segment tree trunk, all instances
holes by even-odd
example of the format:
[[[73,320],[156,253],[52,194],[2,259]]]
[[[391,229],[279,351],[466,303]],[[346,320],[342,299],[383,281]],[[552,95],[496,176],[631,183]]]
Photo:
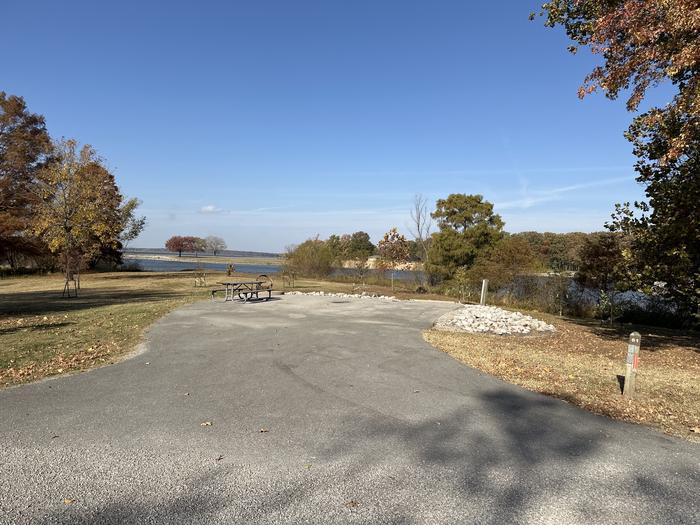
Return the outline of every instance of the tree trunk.
[[[614,321],[613,317],[614,313],[614,306],[613,293],[611,292],[609,297],[610,309],[610,326],[613,326]]]
[[[70,282],[73,281],[74,285],[75,296],[77,297],[78,289],[75,283],[75,278],[73,274],[72,267],[72,258],[68,251],[64,255],[65,279],[63,296],[71,297]]]

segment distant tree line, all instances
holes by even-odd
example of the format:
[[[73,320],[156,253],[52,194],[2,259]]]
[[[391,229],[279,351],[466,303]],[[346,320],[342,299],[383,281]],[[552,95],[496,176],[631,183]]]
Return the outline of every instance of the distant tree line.
[[[80,146],[76,140],[66,139],[55,140],[50,137],[43,117],[29,111],[23,98],[0,92],[0,262],[15,271],[27,267],[51,269],[58,266],[64,269],[68,278],[83,267],[95,266],[100,260],[113,264],[121,262],[121,250],[144,229],[146,218],[135,215],[139,202],[136,198],[126,199],[121,193],[112,174],[104,161],[90,145]]]
[[[194,253],[196,257],[200,253],[209,252],[215,256],[220,252],[228,247],[225,242],[221,237],[211,235],[205,238],[193,236],[173,236],[166,241],[165,248],[169,251],[178,253],[179,257],[184,252]]]
[[[529,231],[513,234],[513,237],[520,238],[528,244],[535,258],[547,269],[557,271],[577,271],[581,263],[580,257],[582,248],[587,239],[591,238],[593,234],[580,232],[560,233]]]
[[[426,236],[426,221],[415,216],[422,224],[414,228],[416,239],[407,239],[394,228],[390,229],[375,246],[366,232],[360,231],[351,234],[333,235],[324,240],[317,237],[310,239],[299,245],[288,247],[285,259],[288,266],[301,274],[328,275],[334,266],[365,263],[370,256],[377,256],[380,267],[390,268],[408,262],[423,262],[425,271],[432,285],[452,281],[459,270],[464,271],[473,268],[482,273],[489,267],[509,266],[508,275],[517,272],[577,271],[581,263],[580,254],[586,240],[596,235],[587,233],[552,233],[526,232],[511,234],[504,231],[504,223],[500,216],[493,212],[493,205],[478,195],[453,194],[438,201],[429,218],[437,222],[438,231]]]

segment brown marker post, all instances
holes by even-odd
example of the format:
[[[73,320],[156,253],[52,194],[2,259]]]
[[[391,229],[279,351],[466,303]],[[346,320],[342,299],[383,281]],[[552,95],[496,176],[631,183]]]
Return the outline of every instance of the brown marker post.
[[[639,352],[641,343],[641,336],[637,331],[630,334],[626,364],[626,369],[624,386],[623,391],[623,396],[630,397],[634,396],[636,388],[636,377],[638,365]]]

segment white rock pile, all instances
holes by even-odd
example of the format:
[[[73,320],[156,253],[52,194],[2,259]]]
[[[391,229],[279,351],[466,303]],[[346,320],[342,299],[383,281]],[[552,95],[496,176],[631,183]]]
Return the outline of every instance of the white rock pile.
[[[286,295],[298,295],[319,296],[326,297],[347,298],[370,299],[376,299],[388,301],[398,301],[400,300],[393,296],[386,296],[373,293],[363,292],[360,294],[334,293],[321,291],[315,292],[307,292],[293,291],[291,292],[286,292]]]
[[[555,330],[554,326],[519,312],[512,312],[493,306],[467,305],[460,309],[442,316],[436,323],[436,328],[440,329],[473,333],[491,333],[499,335],[526,334],[533,332],[551,332]]]

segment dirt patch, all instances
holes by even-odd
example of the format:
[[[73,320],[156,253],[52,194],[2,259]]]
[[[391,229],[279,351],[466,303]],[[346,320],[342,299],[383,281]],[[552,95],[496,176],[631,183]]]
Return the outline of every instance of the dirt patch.
[[[426,341],[464,363],[490,374],[531,390],[562,399],[593,412],[621,420],[653,426],[669,434],[700,443],[700,335],[696,333],[665,330],[642,327],[608,328],[591,324],[547,318],[555,326],[556,332],[543,336],[530,335],[525,337],[447,332],[431,330],[424,333]],[[622,397],[618,375],[624,375],[628,335],[633,329],[642,333],[642,345],[637,383],[637,394],[633,400]]]

